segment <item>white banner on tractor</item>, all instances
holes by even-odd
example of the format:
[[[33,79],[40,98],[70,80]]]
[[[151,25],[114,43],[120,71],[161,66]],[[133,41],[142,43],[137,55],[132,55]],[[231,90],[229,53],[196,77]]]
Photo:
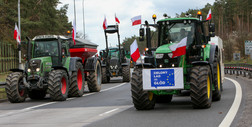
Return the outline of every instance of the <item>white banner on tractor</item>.
[[[183,72],[183,68],[164,68],[160,69],[143,69],[143,89],[146,90],[161,90],[178,89],[184,89],[184,83]]]

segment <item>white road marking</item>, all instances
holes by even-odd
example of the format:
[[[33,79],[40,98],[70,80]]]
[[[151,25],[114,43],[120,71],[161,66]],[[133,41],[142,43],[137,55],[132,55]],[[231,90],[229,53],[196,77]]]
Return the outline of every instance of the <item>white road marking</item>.
[[[110,110],[104,113],[98,115],[101,116],[106,115],[113,112],[117,110],[119,110],[119,108],[115,108],[115,109]]]
[[[238,111],[239,107],[241,103],[242,97],[242,90],[240,85],[237,81],[230,78],[224,77],[227,79],[231,81],[235,84],[236,91],[235,98],[231,107],[223,120],[219,126],[220,127],[228,127],[230,126]]]
[[[0,117],[10,116],[11,115],[26,111],[41,107],[52,104],[59,103],[57,102],[50,102],[46,103],[38,105],[25,108],[20,110],[7,113],[3,114],[0,115]],[[122,83],[122,84],[112,87],[102,90],[99,92],[104,92],[109,90],[114,89],[123,85],[127,83]],[[88,93],[83,95],[84,96],[88,96],[94,94],[96,93]],[[67,98],[66,101],[72,100],[77,98],[74,97],[72,98]]]
[[[100,91],[102,92],[106,91],[117,88],[118,87],[122,86],[128,83],[122,83],[122,84],[112,87],[102,90]]]

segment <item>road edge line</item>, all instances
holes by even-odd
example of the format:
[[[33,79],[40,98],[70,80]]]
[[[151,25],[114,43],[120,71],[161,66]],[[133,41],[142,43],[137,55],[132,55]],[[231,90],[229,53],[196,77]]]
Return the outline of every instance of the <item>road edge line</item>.
[[[239,109],[241,103],[242,97],[242,90],[240,85],[236,80],[229,78],[226,77],[224,78],[234,83],[236,90],[235,98],[231,107],[221,123],[220,123],[219,127],[227,127],[231,125]]]

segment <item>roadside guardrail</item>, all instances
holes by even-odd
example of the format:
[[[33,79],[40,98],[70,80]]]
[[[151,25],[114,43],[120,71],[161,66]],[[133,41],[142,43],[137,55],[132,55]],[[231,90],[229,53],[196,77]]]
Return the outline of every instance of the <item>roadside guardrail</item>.
[[[244,63],[245,64],[227,64],[223,65],[225,66],[225,74],[235,75],[237,76],[242,75],[240,76],[247,77],[247,75],[249,79],[252,79],[252,64],[248,64]]]

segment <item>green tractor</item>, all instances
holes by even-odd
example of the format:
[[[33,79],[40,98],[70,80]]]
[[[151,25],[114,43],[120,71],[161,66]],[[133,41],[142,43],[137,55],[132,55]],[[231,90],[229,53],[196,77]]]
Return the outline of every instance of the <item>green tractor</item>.
[[[177,18],[167,18],[167,16],[163,19],[155,23],[156,16],[154,14],[154,24],[150,24],[146,21],[142,24],[139,32],[140,36],[139,40],[142,41],[145,39],[144,34],[146,30],[147,49],[148,49],[143,64],[137,64],[133,72],[131,82],[131,90],[134,107],[138,110],[146,110],[153,109],[156,102],[171,102],[174,94],[180,95],[183,93],[189,91],[193,108],[210,108],[212,101],[218,101],[221,99],[222,83],[222,75],[224,75],[221,70],[222,55],[220,55],[223,50],[216,45],[209,42],[211,38],[215,36],[215,31],[214,24],[207,21],[200,20],[201,15],[198,14],[199,18],[194,18],[189,16]],[[154,27],[158,33],[158,42],[156,48],[152,48],[151,43],[150,27]],[[184,48],[178,49],[182,42],[185,42]],[[178,46],[176,50],[172,49],[175,45]],[[175,55],[183,52],[185,53],[181,55]],[[142,26],[146,28],[145,30]]]
[[[106,49],[100,51],[100,56],[102,60],[102,83],[105,83],[110,82],[110,78],[113,77],[123,76],[123,82],[129,82],[130,80],[130,59],[127,58],[129,53],[121,47],[120,42],[120,38],[118,25],[108,25],[107,29],[104,30],[105,34],[106,42]],[[117,33],[118,37],[118,47],[110,48],[108,46],[108,39],[107,34],[115,34],[113,33]]]
[[[28,37],[27,50],[27,57],[24,71],[21,69],[11,69],[12,73],[7,76],[6,83],[6,91],[8,99],[11,103],[16,103],[25,101],[27,95],[32,99],[43,99],[48,92],[50,94],[50,98],[55,101],[64,101],[68,96],[75,97],[81,97],[84,93],[85,79],[87,80],[88,86],[90,91],[100,91],[101,85],[101,69],[100,60],[95,57],[90,57],[95,54],[96,54],[97,50],[96,49],[97,45],[89,43],[81,43],[84,42],[76,38],[76,45],[73,45],[72,38],[68,38],[64,36],[52,35],[41,35],[36,37],[31,41]],[[89,48],[86,48],[87,44]]]

